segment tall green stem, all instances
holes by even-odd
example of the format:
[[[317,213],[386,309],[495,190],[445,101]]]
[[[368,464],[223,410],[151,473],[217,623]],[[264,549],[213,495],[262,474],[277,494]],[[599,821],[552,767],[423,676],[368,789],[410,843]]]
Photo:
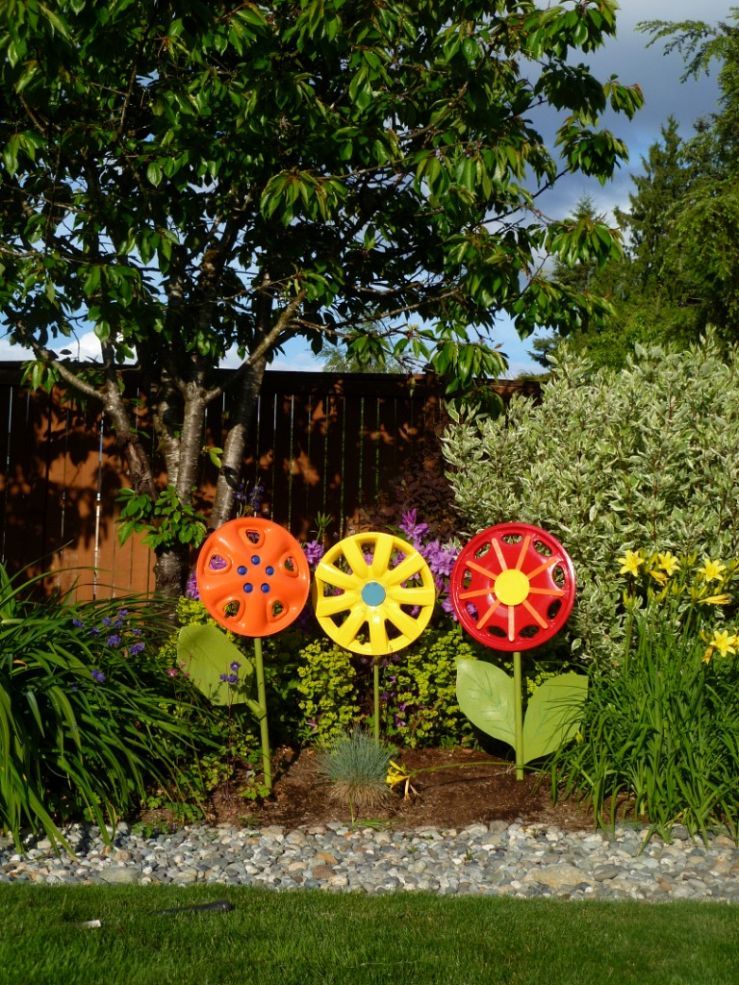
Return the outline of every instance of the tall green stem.
[[[380,740],[380,679],[379,662],[376,658],[373,663],[373,681],[374,703],[374,739],[379,746]]]
[[[263,662],[262,639],[257,636],[254,640],[255,668],[256,672],[257,696],[262,751],[264,783],[269,794],[272,789],[272,773],[266,698],[266,691]]]
[[[520,651],[515,651],[513,657],[514,681],[514,726],[516,770],[516,780],[523,780],[524,776],[523,722],[522,667],[522,655]]]

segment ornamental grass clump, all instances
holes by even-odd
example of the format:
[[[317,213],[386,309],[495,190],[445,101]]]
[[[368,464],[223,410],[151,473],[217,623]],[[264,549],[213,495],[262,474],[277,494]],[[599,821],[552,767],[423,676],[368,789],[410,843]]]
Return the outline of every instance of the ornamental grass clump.
[[[98,824],[106,838],[106,828],[138,803],[151,783],[176,784],[176,758],[197,739],[197,730],[177,712],[187,706],[174,695],[172,680],[146,654],[168,630],[164,615],[140,598],[74,605],[69,599],[40,598],[43,575],[28,581],[11,580],[0,565],[0,830],[9,831],[18,846],[25,831],[45,833],[52,843],[65,843],[58,825],[71,820],[88,820]]]
[[[386,746],[359,729],[355,729],[352,733],[337,739],[331,747],[320,754],[319,770],[332,784],[332,796],[337,800],[348,804],[352,822],[359,817],[380,807],[387,801],[389,793],[386,781],[392,751]]]

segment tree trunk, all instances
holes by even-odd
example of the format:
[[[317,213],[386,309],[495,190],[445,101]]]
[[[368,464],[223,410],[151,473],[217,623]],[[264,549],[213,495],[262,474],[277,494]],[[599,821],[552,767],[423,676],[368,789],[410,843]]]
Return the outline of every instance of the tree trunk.
[[[234,512],[235,496],[241,479],[245,446],[248,428],[261,387],[267,360],[261,358],[253,365],[248,372],[240,389],[233,419],[224,446],[222,462],[218,477],[215,498],[209,522],[210,527],[214,529],[233,517]]]
[[[176,599],[182,594],[188,570],[189,552],[187,548],[179,547],[171,549],[165,549],[158,552],[154,569],[155,579],[155,589],[158,594],[169,598]]]

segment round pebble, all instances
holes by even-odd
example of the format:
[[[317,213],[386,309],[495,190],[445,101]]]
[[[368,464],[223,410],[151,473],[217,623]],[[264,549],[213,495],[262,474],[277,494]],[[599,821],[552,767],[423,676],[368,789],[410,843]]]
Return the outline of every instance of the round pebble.
[[[585,899],[632,899],[654,901],[677,899],[739,902],[739,853],[733,841],[724,834],[715,835],[704,845],[681,830],[669,845],[655,837],[645,844],[646,831],[619,825],[612,832],[566,831],[545,824],[519,821],[471,825],[463,830],[427,828],[397,831],[354,827],[338,822],[286,831],[276,825],[258,830],[229,826],[192,826],[148,838],[123,824],[117,831],[112,845],[105,844],[97,828],[74,825],[65,831],[75,855],[55,851],[47,839],[27,840],[21,853],[6,839],[0,841],[0,883],[27,882],[47,884],[191,884],[258,885],[279,891],[301,888],[374,894],[423,890],[445,895],[475,895]]]

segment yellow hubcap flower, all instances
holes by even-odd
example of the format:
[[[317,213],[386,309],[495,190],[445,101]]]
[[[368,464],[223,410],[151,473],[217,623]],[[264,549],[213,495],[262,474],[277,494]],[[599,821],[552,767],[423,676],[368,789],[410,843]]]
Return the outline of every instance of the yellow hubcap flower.
[[[435,588],[432,574],[424,558],[410,543],[389,534],[368,532],[345,538],[327,552],[316,569],[313,587],[314,608],[319,625],[330,638],[352,652],[372,656],[379,656],[400,650],[418,638],[427,626],[435,604]]]

